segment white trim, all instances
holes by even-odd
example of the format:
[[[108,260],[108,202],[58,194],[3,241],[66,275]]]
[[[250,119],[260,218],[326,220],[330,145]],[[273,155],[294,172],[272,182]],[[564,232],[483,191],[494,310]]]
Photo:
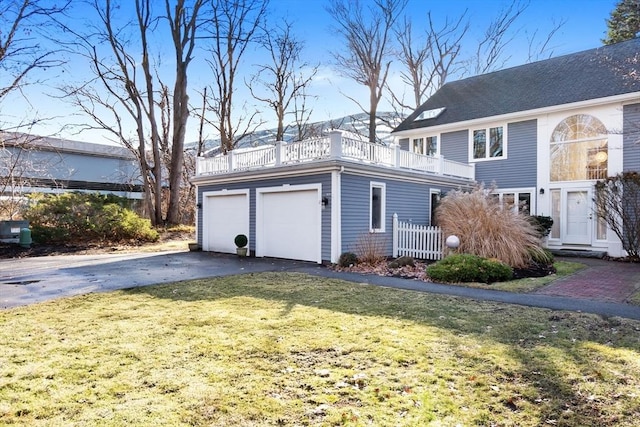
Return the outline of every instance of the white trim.
[[[337,263],[342,252],[341,227],[341,176],[343,169],[332,172],[331,179],[331,195],[330,199],[331,217],[331,263]]]
[[[429,193],[429,221],[429,225],[433,227],[433,220],[432,213],[434,209],[432,205],[433,195],[436,194],[440,196],[439,199],[442,197],[442,193],[441,189],[438,189],[430,188]]]
[[[502,204],[502,199],[504,194],[514,194],[515,203],[520,203],[515,196],[521,194],[526,193],[530,194],[530,202],[529,211],[530,215],[536,215],[537,209],[537,195],[535,187],[520,187],[516,188],[498,188],[491,193],[496,194],[500,196],[500,201]]]
[[[386,227],[386,183],[373,181],[370,181],[369,208],[369,215],[368,219],[369,223],[369,231],[372,233],[385,233]],[[372,201],[373,191],[374,188],[381,188],[380,217],[380,228],[376,229],[372,228],[371,222],[373,213],[373,205]]]
[[[319,211],[319,219],[317,227],[314,231],[319,242],[315,262],[322,263],[322,184],[318,183],[316,184],[310,184],[292,185],[286,184],[279,186],[256,188],[256,200],[255,253],[256,257],[265,257],[264,250],[262,246],[264,242],[264,236],[263,232],[264,228],[264,213],[263,198],[264,194],[273,193],[279,193],[303,191],[315,190],[317,193],[317,208]]]
[[[474,163],[492,161],[503,160],[507,160],[508,142],[508,123],[493,123],[493,122],[486,125],[467,128],[468,136],[468,163]],[[502,155],[495,157],[489,157],[490,153],[490,130],[493,128],[502,128]],[[478,131],[480,130],[484,130],[486,139],[485,144],[485,157],[481,158],[474,158],[474,136],[473,138],[474,131]]]
[[[439,156],[440,152],[440,134],[419,134],[421,135],[416,135],[410,138],[409,139],[409,144],[408,151],[411,152],[423,155],[427,155],[424,152],[427,147],[427,138],[435,138],[436,142],[435,152],[432,156]],[[414,141],[422,138],[422,145],[423,151],[418,153],[414,149]]]

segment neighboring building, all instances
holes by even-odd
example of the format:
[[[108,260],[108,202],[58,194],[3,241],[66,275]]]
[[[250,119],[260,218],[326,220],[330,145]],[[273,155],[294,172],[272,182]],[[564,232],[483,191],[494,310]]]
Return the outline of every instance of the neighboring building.
[[[143,193],[137,160],[129,151],[122,147],[89,143],[46,137],[38,137],[25,134],[0,132],[0,197],[17,197],[31,193],[59,193],[67,191],[78,191],[108,193],[132,199],[142,199]]]
[[[548,248],[599,251],[606,252],[612,256],[625,256],[621,243],[614,233],[594,214],[593,195],[595,181],[625,171],[640,171],[640,75],[637,71],[640,57],[640,38],[629,41],[482,75],[446,84],[393,131],[402,148],[414,152],[433,154],[475,166],[475,180],[489,186],[494,185],[504,205],[517,207],[520,202],[532,214],[551,216],[555,222],[548,240]]]

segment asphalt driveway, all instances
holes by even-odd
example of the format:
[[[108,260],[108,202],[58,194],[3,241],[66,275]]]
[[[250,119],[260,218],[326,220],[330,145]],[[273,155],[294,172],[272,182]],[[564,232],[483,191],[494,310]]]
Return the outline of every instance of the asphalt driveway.
[[[425,282],[399,278],[337,272],[320,265],[312,263],[266,258],[241,258],[234,255],[225,255],[206,252],[181,252],[108,254],[90,255],[70,255],[0,260],[0,308],[10,308],[67,296],[209,277],[270,271],[294,271],[355,282],[482,300],[561,310],[581,311],[607,316],[627,317],[640,320],[640,307],[622,303],[570,295],[549,294],[542,292],[523,294]],[[616,269],[606,262],[588,266],[589,271],[578,277],[599,277],[598,268],[607,268],[607,274],[615,274]]]

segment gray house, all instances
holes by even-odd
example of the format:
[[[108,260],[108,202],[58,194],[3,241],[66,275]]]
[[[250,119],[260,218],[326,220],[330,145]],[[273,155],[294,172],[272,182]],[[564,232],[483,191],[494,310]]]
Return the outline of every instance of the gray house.
[[[276,257],[317,262],[336,262],[342,252],[355,250],[361,239],[375,239],[391,256],[392,248],[392,216],[395,212],[400,219],[418,224],[429,224],[433,202],[441,191],[470,186],[474,181],[474,166],[464,162],[451,161],[442,157],[410,152],[396,145],[388,146],[369,143],[335,131],[326,137],[287,144],[283,143],[233,151],[224,156],[197,159],[197,172],[193,181],[197,186],[197,240],[203,250],[235,253],[234,237],[241,233],[248,236],[250,252],[259,257]]]
[[[550,248],[603,251],[612,256],[625,256],[619,240],[604,222],[594,215],[593,190],[595,181],[621,172],[640,170],[640,77],[637,72],[640,55],[640,39],[624,42],[478,76],[446,84],[397,127],[394,133],[403,149],[419,153],[428,152],[451,160],[475,166],[475,179],[488,185],[495,184],[497,193],[504,204],[518,210],[519,201],[533,214],[551,216],[555,222],[547,243]]]
[[[395,212],[400,220],[422,225],[430,225],[433,206],[441,192],[484,182],[487,186],[496,185],[495,193],[506,207],[552,217],[555,222],[547,243],[550,248],[604,251],[613,256],[624,256],[621,243],[610,229],[593,214],[593,189],[595,181],[626,170],[640,170],[640,78],[636,72],[640,40],[634,40],[447,83],[394,130],[396,143],[390,146],[376,145],[334,133],[326,138],[236,151],[224,156],[197,159],[197,239],[204,251],[235,252],[233,237],[240,233],[248,235],[252,254],[320,262],[336,262],[342,252],[355,250],[362,235],[381,239],[388,255],[392,254],[391,218]]]

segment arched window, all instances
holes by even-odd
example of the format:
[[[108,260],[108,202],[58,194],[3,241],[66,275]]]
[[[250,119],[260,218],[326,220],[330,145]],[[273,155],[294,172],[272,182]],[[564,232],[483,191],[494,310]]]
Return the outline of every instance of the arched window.
[[[590,115],[580,114],[566,118],[555,128],[551,136],[550,147],[550,178],[551,182],[560,181],[593,180],[607,178],[608,154],[608,139],[606,127],[596,118]]]

